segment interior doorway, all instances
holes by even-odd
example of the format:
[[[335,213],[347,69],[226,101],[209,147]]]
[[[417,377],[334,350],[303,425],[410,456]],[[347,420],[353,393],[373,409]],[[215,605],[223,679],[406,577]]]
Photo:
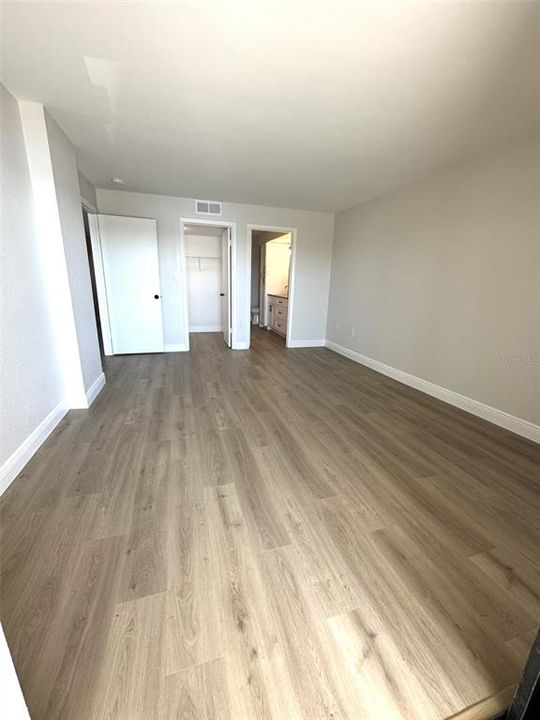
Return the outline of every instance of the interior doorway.
[[[251,329],[257,327],[271,332],[277,339],[281,339],[284,345],[289,346],[293,291],[292,284],[293,277],[294,241],[295,231],[291,229],[267,228],[250,227],[251,251],[251,287],[250,300],[251,304],[250,321]]]
[[[197,333],[220,333],[226,345],[232,348],[233,324],[232,260],[232,240],[233,226],[214,222],[191,220],[181,220],[181,248],[184,283],[184,323],[186,330],[186,348],[190,348],[190,335]]]

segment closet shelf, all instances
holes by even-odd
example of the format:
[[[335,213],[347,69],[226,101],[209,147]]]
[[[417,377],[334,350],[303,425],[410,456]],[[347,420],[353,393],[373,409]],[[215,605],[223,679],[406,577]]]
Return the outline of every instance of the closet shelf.
[[[212,259],[217,260],[221,260],[221,257],[213,256],[205,256],[185,255],[186,259],[210,260]]]

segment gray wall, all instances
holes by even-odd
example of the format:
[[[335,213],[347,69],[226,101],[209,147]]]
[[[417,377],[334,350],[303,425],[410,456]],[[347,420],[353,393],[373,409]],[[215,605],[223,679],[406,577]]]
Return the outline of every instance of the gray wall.
[[[296,283],[291,340],[295,342],[319,340],[323,342],[325,338],[334,216],[329,213],[251,205],[224,203],[221,220],[236,223],[237,237],[236,262],[236,292],[237,321],[236,328],[237,344],[248,345],[251,299],[250,293],[251,271],[249,260],[250,251],[247,224],[280,227],[292,227],[298,230],[296,254],[297,258]],[[101,213],[157,218],[158,240],[165,345],[182,344],[184,339],[183,312],[180,278],[180,255],[179,236],[180,218],[196,218],[194,199],[101,189],[97,189],[98,207]]]
[[[78,179],[80,191],[80,196],[90,204],[94,207],[97,207],[97,200],[95,187],[93,185],[79,170],[78,173]]]
[[[68,138],[50,115],[46,111],[45,116],[63,241],[65,253],[82,370],[85,390],[89,388],[102,372],[88,261],[81,206],[81,195],[74,148]]]
[[[0,309],[0,364],[2,375],[0,386],[0,406],[2,429],[0,436],[0,467],[16,449],[63,400],[63,382],[54,341],[54,333],[52,317],[43,276],[42,257],[35,229],[33,196],[18,101],[0,84],[2,117],[1,169],[2,173],[1,214]]]
[[[503,149],[336,215],[327,334],[327,339],[371,358],[534,423],[540,423],[540,144],[536,138]]]

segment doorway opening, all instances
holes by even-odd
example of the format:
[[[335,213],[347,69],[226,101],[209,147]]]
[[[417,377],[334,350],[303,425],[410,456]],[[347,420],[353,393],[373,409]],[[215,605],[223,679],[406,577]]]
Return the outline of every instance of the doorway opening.
[[[282,346],[289,346],[290,336],[290,323],[292,308],[292,291],[294,230],[251,227],[251,312],[250,316],[251,330],[255,332],[255,327],[272,333],[273,342],[279,341]]]
[[[184,282],[184,321],[186,337],[186,345],[189,350],[193,334],[200,333],[219,333],[228,347],[232,347],[233,334],[232,261],[232,225],[193,220],[181,220],[181,241]]]

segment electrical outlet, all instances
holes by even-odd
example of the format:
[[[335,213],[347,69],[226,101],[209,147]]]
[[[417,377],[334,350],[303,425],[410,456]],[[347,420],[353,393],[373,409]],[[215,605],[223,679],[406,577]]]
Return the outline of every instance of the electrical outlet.
[[[356,332],[356,328],[354,327],[352,327],[351,332],[351,336],[354,337],[355,337]]]
[[[339,323],[337,320],[335,324],[335,329],[336,331],[339,330]]]

